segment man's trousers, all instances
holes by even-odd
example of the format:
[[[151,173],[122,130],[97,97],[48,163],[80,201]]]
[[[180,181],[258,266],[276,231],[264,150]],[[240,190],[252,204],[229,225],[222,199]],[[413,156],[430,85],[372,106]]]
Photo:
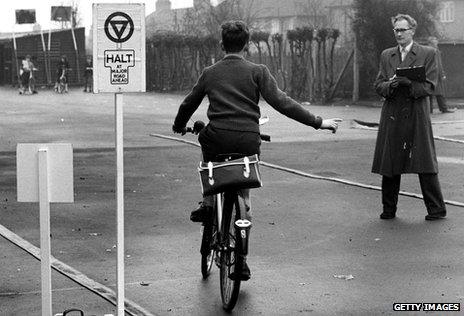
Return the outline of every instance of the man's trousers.
[[[441,190],[437,174],[431,173],[421,173],[423,174],[418,174],[423,198],[428,214],[434,215],[434,214],[446,212],[446,209]],[[384,212],[388,212],[395,213],[397,209],[398,196],[400,188],[401,175],[396,175],[392,177],[382,176],[382,200]]]

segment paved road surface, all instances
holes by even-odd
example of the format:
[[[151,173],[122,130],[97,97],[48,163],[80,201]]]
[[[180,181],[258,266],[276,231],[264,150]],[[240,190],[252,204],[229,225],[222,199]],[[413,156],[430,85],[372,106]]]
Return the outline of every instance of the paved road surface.
[[[379,221],[380,192],[306,178],[263,167],[264,188],[253,191],[254,215],[249,262],[253,278],[244,284],[235,315],[398,315],[391,310],[393,302],[464,302],[464,260],[462,255],[464,228],[463,209],[450,206],[447,220],[432,223],[424,221],[425,209],[421,200],[400,196],[398,218],[392,221]],[[189,211],[200,198],[196,166],[199,155],[199,148],[147,136],[152,132],[170,135],[170,126],[182,96],[167,94],[125,95],[126,294],[128,298],[157,315],[222,315],[217,269],[206,282],[201,279],[199,264],[200,227],[188,221]],[[115,166],[113,124],[113,98],[112,94],[94,95],[73,91],[68,95],[55,95],[46,91],[34,96],[18,97],[14,91],[4,89],[0,91],[4,105],[0,110],[0,223],[35,245],[39,246],[38,205],[16,202],[15,146],[19,142],[72,142],[74,149],[75,204],[52,204],[52,254],[103,285],[115,288]],[[262,131],[272,135],[273,142],[262,146],[263,160],[315,174],[337,177],[379,186],[381,177],[369,173],[376,132],[350,128],[352,118],[376,122],[380,111],[376,107],[310,106],[310,110],[325,117],[338,116],[346,119],[337,134],[314,130],[290,121],[264,104],[262,113],[272,118]],[[40,310],[40,266],[38,261],[4,239],[0,239],[3,268],[0,277],[0,315],[38,315]],[[83,308],[88,316],[116,312],[112,305],[55,272],[53,278],[54,313],[73,306]],[[445,198],[464,202],[463,177],[464,145],[437,141],[437,151],[440,158],[440,178]],[[464,139],[464,123],[434,124],[435,135]],[[404,176],[402,190],[420,193],[417,176]],[[463,121],[464,110],[451,114],[433,114],[433,121]],[[354,275],[352,280],[337,279],[334,275]],[[203,105],[195,119],[205,118]]]

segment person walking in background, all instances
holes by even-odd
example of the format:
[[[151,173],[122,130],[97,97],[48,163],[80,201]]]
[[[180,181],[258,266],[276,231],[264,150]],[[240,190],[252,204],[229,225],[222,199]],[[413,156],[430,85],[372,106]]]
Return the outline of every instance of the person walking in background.
[[[83,92],[92,92],[93,82],[93,72],[92,59],[89,55],[86,60],[86,68],[84,74],[85,84]]]
[[[423,197],[428,214],[425,220],[437,220],[446,217],[446,210],[438,178],[438,167],[427,98],[432,95],[438,79],[437,54],[436,50],[428,46],[423,46],[413,41],[417,23],[410,15],[399,14],[392,18],[393,30],[398,46],[384,50],[381,55],[379,70],[374,86],[377,93],[385,98],[382,109],[373,162],[372,172],[382,175],[382,197],[383,211],[380,216],[381,219],[391,219],[396,216],[398,197],[400,188],[401,174],[412,173],[418,174]],[[396,76],[396,68],[424,66],[426,75],[425,82],[414,81],[407,78]]]
[[[429,97],[430,103],[430,113],[433,113],[433,99],[435,95],[439,110],[443,113],[453,113],[456,109],[449,109],[446,103],[445,94],[445,83],[444,81],[446,78],[443,67],[441,55],[441,51],[438,48],[438,39],[431,35],[428,39],[428,45],[436,49],[437,53],[436,53],[438,73],[438,79],[436,87],[435,87],[433,95]]]

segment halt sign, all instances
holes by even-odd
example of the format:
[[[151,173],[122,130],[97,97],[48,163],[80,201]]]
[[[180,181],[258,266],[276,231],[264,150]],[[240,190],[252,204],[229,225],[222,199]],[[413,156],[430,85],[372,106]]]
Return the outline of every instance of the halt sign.
[[[145,71],[145,9],[144,4],[98,3],[93,4],[93,81],[94,93],[105,92],[145,92],[145,79],[146,75]]]

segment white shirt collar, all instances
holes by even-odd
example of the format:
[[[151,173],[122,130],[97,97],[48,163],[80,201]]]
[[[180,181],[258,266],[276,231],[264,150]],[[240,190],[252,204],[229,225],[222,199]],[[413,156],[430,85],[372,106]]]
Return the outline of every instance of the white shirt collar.
[[[408,51],[410,51],[413,44],[413,41],[410,41],[412,42],[408,44],[404,49],[404,50],[406,54],[410,52]],[[401,53],[402,48],[401,45],[399,48],[399,49]]]

